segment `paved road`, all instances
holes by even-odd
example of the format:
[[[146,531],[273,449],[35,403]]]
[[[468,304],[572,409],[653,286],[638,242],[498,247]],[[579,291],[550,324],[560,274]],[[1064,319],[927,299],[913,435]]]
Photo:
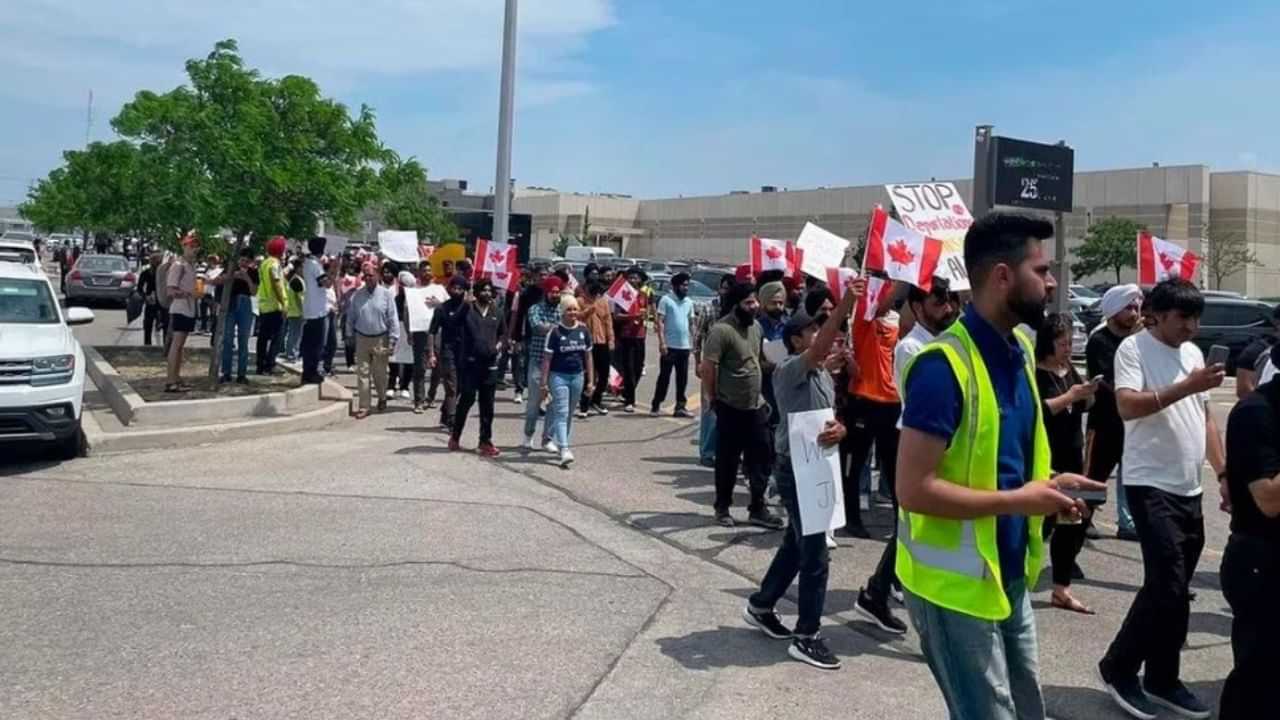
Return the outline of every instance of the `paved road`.
[[[853,600],[881,553],[882,540],[846,541],[833,554],[825,633],[846,667],[827,674],[788,660],[784,647],[746,628],[737,614],[772,556],[779,534],[711,526],[712,472],[694,464],[696,422],[619,413],[575,424],[576,467],[562,471],[543,453],[524,456],[510,449],[496,462],[444,451],[445,434],[397,402],[386,416],[310,435],[54,463],[31,457],[0,466],[0,648],[0,717],[489,717],[498,712],[519,717],[764,718],[768,717],[937,718],[945,713],[912,637],[890,639],[852,615]],[[1054,718],[1117,718],[1093,670],[1119,624],[1142,574],[1137,545],[1109,539],[1091,543],[1079,561],[1088,576],[1076,593],[1100,612],[1091,619],[1049,609],[1046,589],[1036,593],[1043,683]],[[1230,665],[1228,613],[1216,577],[1227,528],[1211,483],[1205,492],[1210,541],[1198,573],[1183,678],[1213,700]],[[505,450],[518,443],[520,407],[502,393],[496,437]],[[118,311],[106,310],[81,337],[131,340]],[[890,513],[880,508],[872,515],[872,533],[887,534]],[[650,396],[656,356],[653,350],[641,397]]]

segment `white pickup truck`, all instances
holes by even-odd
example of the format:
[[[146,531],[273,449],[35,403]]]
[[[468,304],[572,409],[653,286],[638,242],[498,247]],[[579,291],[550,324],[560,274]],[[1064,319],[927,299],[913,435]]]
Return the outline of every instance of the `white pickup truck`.
[[[0,261],[0,448],[37,442],[56,443],[61,458],[70,459],[79,455],[84,447],[81,419],[85,381],[85,359],[82,349],[70,326],[93,322],[92,311],[82,307],[61,308],[48,278],[36,265],[24,262]]]

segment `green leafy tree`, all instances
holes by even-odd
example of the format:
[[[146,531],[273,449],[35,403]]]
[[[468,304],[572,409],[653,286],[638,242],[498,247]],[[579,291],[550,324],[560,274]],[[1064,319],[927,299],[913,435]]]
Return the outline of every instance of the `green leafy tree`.
[[[1093,274],[1109,270],[1114,272],[1116,284],[1120,282],[1120,273],[1123,268],[1137,268],[1137,235],[1144,227],[1127,218],[1109,217],[1095,223],[1089,228],[1082,244],[1072,251],[1077,259],[1071,266],[1072,278],[1083,278]]]
[[[1213,288],[1221,289],[1223,280],[1251,266],[1261,266],[1262,264],[1250,248],[1246,238],[1242,234],[1218,231],[1206,226],[1204,233],[1209,240],[1205,266],[1209,276],[1213,279]]]
[[[379,176],[384,192],[380,207],[384,222],[390,227],[403,230],[415,230],[420,241],[428,241],[437,247],[458,241],[459,231],[447,210],[442,207],[438,198],[428,188],[426,170],[413,158],[403,162],[392,161],[382,167]]]

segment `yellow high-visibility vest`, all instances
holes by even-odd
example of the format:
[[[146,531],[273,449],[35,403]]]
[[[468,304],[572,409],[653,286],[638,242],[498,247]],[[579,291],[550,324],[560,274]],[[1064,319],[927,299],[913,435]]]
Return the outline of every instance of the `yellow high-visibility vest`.
[[[899,510],[895,571],[905,589],[938,606],[983,619],[998,621],[1010,617],[1012,610],[1003,587],[997,540],[997,517],[986,517],[969,520],[953,520]],[[973,489],[997,491],[1000,424],[1000,411],[989,374],[979,351],[963,322],[957,322],[923,348],[903,371],[907,378],[916,360],[930,352],[940,352],[945,356],[961,390],[963,400],[960,422],[936,473],[940,479]],[[1049,440],[1043,422],[1041,401],[1035,381],[1034,354],[1029,340],[1014,330],[1027,358],[1026,377],[1036,406],[1031,481],[1046,481],[1051,477]],[[1025,564],[1026,587],[1035,588],[1043,562],[1042,517],[1028,517],[1028,543]]]

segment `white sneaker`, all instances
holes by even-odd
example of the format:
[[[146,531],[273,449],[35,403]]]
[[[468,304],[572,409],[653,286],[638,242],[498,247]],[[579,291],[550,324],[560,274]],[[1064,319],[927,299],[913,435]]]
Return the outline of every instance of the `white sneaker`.
[[[395,395],[395,391],[393,390],[387,390],[385,394],[385,398],[389,400],[394,399]]]
[[[524,400],[523,393],[516,391],[513,397],[513,402],[516,404],[523,404]]]
[[[533,450],[535,446],[534,445],[534,440],[532,435],[526,435],[520,446],[522,450]]]
[[[560,466],[563,468],[568,468],[569,466],[575,459],[573,454],[569,449],[565,449],[560,452]]]
[[[560,449],[554,440],[548,439],[542,448],[549,453],[555,454],[560,453]]]
[[[826,546],[829,549],[835,549],[839,547],[831,532],[828,532],[825,534]]]
[[[411,393],[407,390],[401,390],[399,394],[399,398],[407,400],[411,398]]]
[[[896,587],[890,587],[890,595],[894,601],[901,605],[905,605],[904,595],[903,591]]]

